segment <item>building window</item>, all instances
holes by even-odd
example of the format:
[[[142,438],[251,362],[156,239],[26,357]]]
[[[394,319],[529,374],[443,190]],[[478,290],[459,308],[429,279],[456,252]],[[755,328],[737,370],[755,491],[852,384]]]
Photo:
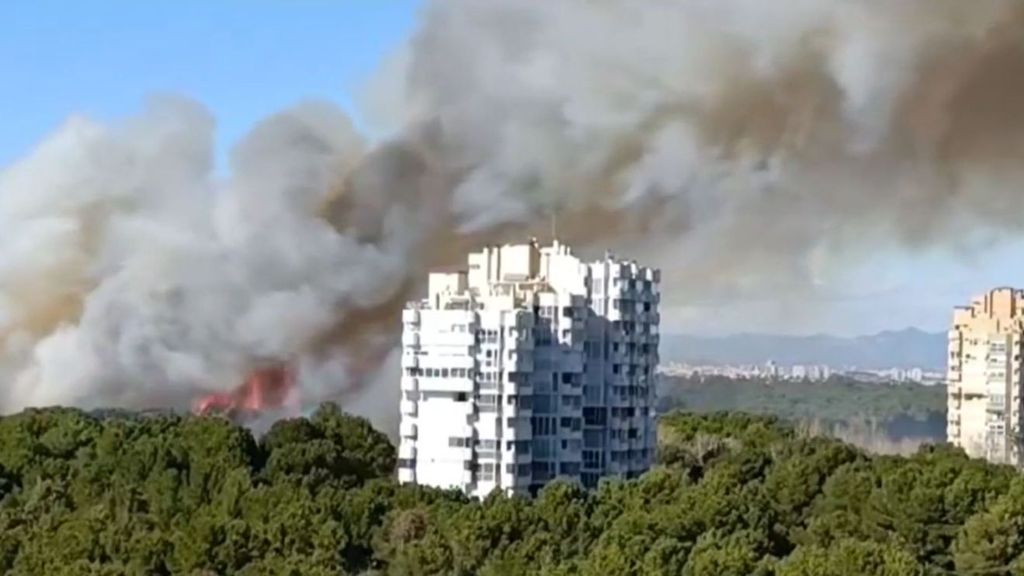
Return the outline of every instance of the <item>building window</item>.
[[[398,459],[398,468],[414,469],[416,466],[416,459]]]
[[[518,440],[516,441],[506,441],[506,451],[514,451],[526,455],[531,453],[532,440]]]
[[[472,446],[472,440],[468,438],[456,437],[449,437],[449,447],[454,448],[467,448]]]
[[[467,400],[467,394],[463,392],[462,392],[455,394],[455,401],[458,402],[466,402]]]
[[[561,475],[574,476],[578,475],[580,472],[580,463],[564,462],[560,464],[559,471]]]
[[[481,463],[479,467],[479,480],[486,482],[493,481],[495,476],[496,470],[496,464],[492,463]]]
[[[563,428],[569,429],[573,431],[577,431],[581,430],[581,425],[582,423],[580,418],[566,417],[562,417],[560,421],[560,426]]]
[[[554,412],[553,396],[546,394],[540,394],[533,396],[533,409],[536,414],[549,414]]]
[[[582,398],[578,396],[561,396],[561,406],[567,408],[577,408],[581,406],[582,402]]]

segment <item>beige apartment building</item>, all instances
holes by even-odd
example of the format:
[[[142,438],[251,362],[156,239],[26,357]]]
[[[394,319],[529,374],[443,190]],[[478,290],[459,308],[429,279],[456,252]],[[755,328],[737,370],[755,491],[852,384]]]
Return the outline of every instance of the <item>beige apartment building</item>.
[[[952,327],[949,333],[947,435],[949,442],[964,449],[972,457],[984,458],[992,462],[1021,465],[1020,445],[1022,388],[1021,359],[1024,348],[1024,289],[997,288],[973,300],[971,306],[955,308]]]

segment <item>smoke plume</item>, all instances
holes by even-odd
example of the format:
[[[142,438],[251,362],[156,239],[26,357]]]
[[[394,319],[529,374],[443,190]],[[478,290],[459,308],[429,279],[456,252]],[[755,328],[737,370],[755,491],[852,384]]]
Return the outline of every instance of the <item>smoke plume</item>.
[[[309,102],[260,122],[235,148],[227,178],[211,173],[213,119],[197,103],[157,99],[138,117],[110,127],[76,117],[0,178],[0,410],[47,404],[147,406],[180,404],[198,392],[229,388],[262,362],[295,361],[307,400],[317,401],[361,390],[394,349],[402,304],[417,294],[425,269],[457,262],[475,245],[547,231],[551,212],[557,212],[559,236],[575,244],[643,247],[665,267],[669,291],[679,299],[728,298],[810,290],[821,263],[857,257],[883,246],[955,246],[981,233],[1019,233],[1024,136],[1024,5],[1014,0],[796,0],[783,4],[751,0],[487,0],[440,0],[427,4],[416,34],[367,90],[368,114],[390,133],[385,142],[367,143],[332,105]]]

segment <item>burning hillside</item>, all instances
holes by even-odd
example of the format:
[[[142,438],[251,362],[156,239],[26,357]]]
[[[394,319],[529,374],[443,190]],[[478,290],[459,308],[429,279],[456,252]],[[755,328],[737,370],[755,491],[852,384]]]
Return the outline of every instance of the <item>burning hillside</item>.
[[[193,406],[193,412],[198,415],[220,414],[237,421],[248,421],[267,411],[276,411],[294,403],[296,392],[294,375],[290,367],[283,365],[276,365],[253,372],[242,385],[230,392],[208,394],[196,400]]]

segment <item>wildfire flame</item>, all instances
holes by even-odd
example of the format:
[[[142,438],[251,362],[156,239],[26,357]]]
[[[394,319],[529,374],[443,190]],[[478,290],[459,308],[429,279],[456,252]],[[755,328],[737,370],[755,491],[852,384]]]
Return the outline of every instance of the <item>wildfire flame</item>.
[[[294,374],[288,366],[276,365],[255,371],[247,378],[241,386],[230,392],[208,394],[197,399],[193,407],[193,412],[198,415],[223,414],[231,418],[256,416],[266,411],[283,408],[290,398],[294,385]]]

